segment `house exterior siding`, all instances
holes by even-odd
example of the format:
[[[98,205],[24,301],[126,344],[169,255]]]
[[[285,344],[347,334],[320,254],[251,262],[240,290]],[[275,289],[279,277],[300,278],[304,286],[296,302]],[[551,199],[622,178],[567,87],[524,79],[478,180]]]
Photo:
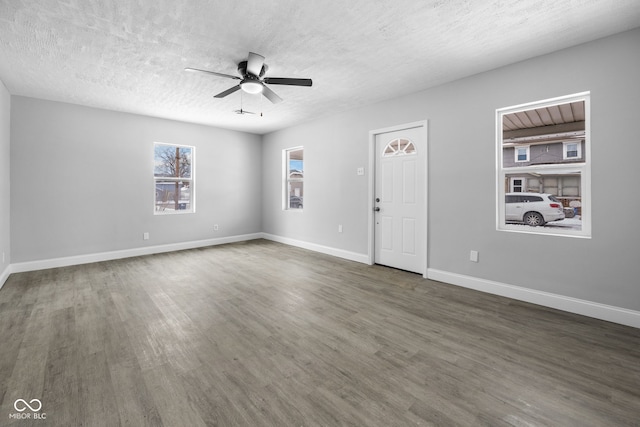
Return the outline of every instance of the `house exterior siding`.
[[[530,153],[528,162],[516,162],[515,159],[514,147],[507,147],[503,148],[503,160],[505,168],[512,167],[520,167],[524,166],[548,164],[569,163],[567,164],[584,162],[585,144],[583,140],[581,143],[581,156],[575,159],[565,160],[563,156],[563,142],[556,142],[544,144],[530,145]]]

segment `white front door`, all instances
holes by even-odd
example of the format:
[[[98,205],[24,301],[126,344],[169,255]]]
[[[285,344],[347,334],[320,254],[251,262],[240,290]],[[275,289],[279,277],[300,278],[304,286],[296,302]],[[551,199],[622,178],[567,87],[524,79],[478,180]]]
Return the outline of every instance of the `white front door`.
[[[425,144],[422,140],[423,128],[419,127],[377,134],[375,142],[375,154],[374,227],[375,263],[418,273],[424,273],[426,263],[425,206]]]

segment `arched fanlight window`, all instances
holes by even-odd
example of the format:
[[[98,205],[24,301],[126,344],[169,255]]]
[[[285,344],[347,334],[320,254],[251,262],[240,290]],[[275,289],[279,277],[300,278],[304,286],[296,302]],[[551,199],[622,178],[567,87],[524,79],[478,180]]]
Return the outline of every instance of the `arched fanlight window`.
[[[383,153],[383,157],[395,156],[416,154],[416,149],[414,144],[410,140],[403,138],[398,138],[389,142],[385,148]]]

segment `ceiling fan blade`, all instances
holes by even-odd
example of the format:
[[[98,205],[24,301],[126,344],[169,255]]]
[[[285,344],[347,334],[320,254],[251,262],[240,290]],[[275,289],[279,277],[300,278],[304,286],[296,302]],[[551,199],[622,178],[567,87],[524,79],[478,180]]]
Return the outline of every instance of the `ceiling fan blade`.
[[[312,79],[288,78],[265,77],[263,81],[268,84],[284,85],[305,86],[309,87],[312,86]]]
[[[274,104],[278,104],[284,100],[280,97],[273,91],[265,85],[263,85],[263,89],[262,94]]]
[[[218,94],[213,97],[216,98],[223,98],[239,90],[240,90],[240,85],[237,85]]]
[[[247,69],[246,67],[247,72],[255,76],[259,77],[263,66],[265,58],[257,53],[249,52],[247,63]]]
[[[239,80],[241,79],[240,77],[222,73],[211,71],[199,69],[187,67],[183,70],[191,72],[197,72],[209,74],[217,76],[222,77],[230,78]]]

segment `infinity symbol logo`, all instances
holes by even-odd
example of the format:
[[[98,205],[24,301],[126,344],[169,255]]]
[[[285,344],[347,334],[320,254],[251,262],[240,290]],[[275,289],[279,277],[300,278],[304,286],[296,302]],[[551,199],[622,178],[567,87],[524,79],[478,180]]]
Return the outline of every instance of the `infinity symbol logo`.
[[[37,399],[33,399],[28,403],[23,399],[17,399],[14,403],[14,407],[16,411],[21,412],[25,411],[28,407],[32,412],[37,412],[41,410],[42,406],[42,405],[41,401]],[[25,406],[21,406],[21,410],[17,404],[21,403]],[[37,403],[33,406],[29,405],[34,403],[34,402]]]

